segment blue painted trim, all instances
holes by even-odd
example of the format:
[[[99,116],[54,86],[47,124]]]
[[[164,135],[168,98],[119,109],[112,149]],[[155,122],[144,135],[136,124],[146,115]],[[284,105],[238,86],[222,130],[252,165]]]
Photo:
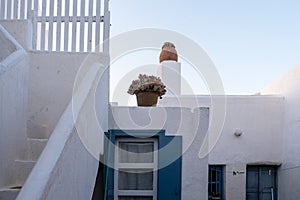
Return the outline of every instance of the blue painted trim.
[[[158,160],[159,169],[158,174],[158,195],[157,193],[158,200],[164,200],[168,199],[177,200],[181,200],[181,192],[182,170],[182,136],[166,136],[164,130],[110,130],[106,135],[104,143],[104,147],[106,151],[104,153],[104,180],[104,184],[107,182],[107,189],[103,191],[106,192],[106,200],[114,200],[114,170],[106,165],[111,164],[108,166],[114,166],[114,158],[115,152],[114,147],[109,147],[109,139],[113,145],[114,143],[115,145],[116,137],[144,137],[148,138],[151,137],[158,138],[158,147],[159,151]],[[107,181],[106,177],[109,179]],[[110,152],[107,150],[110,149]]]
[[[211,200],[213,199],[212,192],[213,188],[212,187],[214,183],[215,187],[218,187],[218,192],[221,194],[220,199],[220,200],[224,200],[225,199],[224,182],[224,170],[225,166],[223,165],[209,165],[208,168],[208,174],[209,178],[208,183],[208,199]],[[215,178],[214,176],[215,181],[212,181],[213,177],[213,175],[212,171],[215,171]]]

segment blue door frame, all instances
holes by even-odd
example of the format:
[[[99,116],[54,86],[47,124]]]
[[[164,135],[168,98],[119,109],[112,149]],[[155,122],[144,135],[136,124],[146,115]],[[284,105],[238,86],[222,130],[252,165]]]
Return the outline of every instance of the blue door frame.
[[[104,142],[104,178],[103,182],[104,188],[104,200],[114,200],[114,169],[109,166],[114,166],[114,161],[115,149],[113,145],[115,144],[116,138],[127,137],[131,138],[138,137],[154,137],[158,139],[158,174],[157,199],[160,200],[172,199],[173,200],[181,200],[182,161],[182,136],[166,136],[164,130],[111,130],[105,134],[106,136]]]

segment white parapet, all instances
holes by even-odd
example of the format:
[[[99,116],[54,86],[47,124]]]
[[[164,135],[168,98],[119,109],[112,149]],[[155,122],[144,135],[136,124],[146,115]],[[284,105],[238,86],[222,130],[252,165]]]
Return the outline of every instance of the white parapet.
[[[158,76],[161,77],[162,80],[166,86],[167,92],[165,96],[167,97],[176,96],[180,96],[181,94],[181,63],[174,61],[163,61],[159,67],[158,70]]]

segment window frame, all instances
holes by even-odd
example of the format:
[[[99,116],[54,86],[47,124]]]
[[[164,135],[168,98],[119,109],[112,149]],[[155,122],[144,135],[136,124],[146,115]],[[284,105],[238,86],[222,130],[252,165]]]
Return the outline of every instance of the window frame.
[[[158,179],[157,192],[157,199],[164,199],[181,200],[182,178],[182,149],[183,139],[181,135],[166,135],[165,130],[157,130],[153,129],[145,130],[135,130],[127,129],[123,130],[117,129],[111,129],[107,132],[105,132],[104,143],[104,155],[103,160],[104,164],[103,169],[103,178],[104,194],[105,200],[114,200],[114,168],[115,144],[116,138],[120,137],[127,138],[157,138],[158,142],[158,162],[157,175]],[[169,162],[172,164],[164,165]]]
[[[116,137],[115,146],[115,156],[114,163],[115,167],[114,174],[114,200],[118,200],[119,195],[120,196],[134,196],[149,197],[153,197],[153,200],[157,200],[157,195],[158,175],[157,171],[158,163],[158,142],[157,138],[136,138],[120,137]],[[145,169],[150,171],[152,171],[148,169],[153,169],[153,189],[151,190],[119,190],[118,186],[119,170],[120,169]],[[153,142],[153,151],[153,162],[151,163],[120,163],[119,160],[119,146],[120,142],[130,142],[134,143],[149,142]]]
[[[208,165],[208,200],[212,200],[214,199],[212,195],[210,195],[210,191],[212,188],[212,184],[219,184],[220,190],[220,200],[224,200],[225,198],[225,179],[224,173],[225,169],[225,165]],[[216,179],[221,179],[218,181],[212,181],[212,169],[213,167],[216,172],[219,170],[220,173],[216,174]],[[221,177],[217,178],[218,175],[221,175]]]

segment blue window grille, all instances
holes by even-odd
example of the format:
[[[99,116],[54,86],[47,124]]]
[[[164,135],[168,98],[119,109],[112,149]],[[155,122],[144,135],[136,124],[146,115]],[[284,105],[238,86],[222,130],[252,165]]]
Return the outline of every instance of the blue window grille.
[[[220,165],[211,165],[209,166],[208,181],[208,199],[211,200],[224,200],[224,170],[223,172],[224,166]]]

